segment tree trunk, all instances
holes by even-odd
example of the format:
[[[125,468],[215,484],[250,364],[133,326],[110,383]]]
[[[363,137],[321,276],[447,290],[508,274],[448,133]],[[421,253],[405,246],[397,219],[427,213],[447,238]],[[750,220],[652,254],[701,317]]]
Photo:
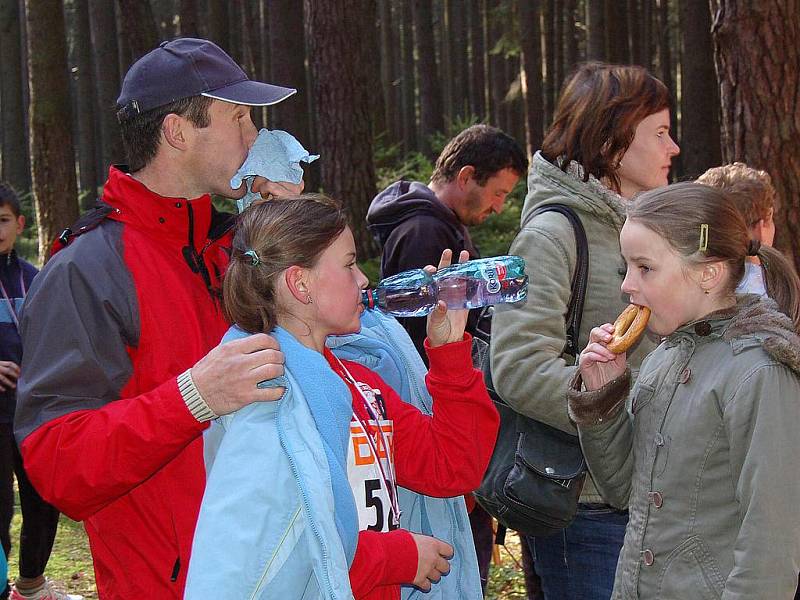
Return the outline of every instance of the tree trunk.
[[[384,110],[383,120],[384,120],[387,143],[392,144],[398,140],[398,128],[397,121],[398,109],[395,83],[396,79],[395,50],[397,43],[392,10],[391,0],[379,0],[380,47],[380,79],[384,100],[383,106]]]
[[[586,4],[587,24],[587,44],[586,48],[587,60],[594,61],[602,61],[606,60],[605,19],[605,0],[585,0]]]
[[[491,103],[490,110],[492,124],[504,130],[507,124],[504,104],[507,88],[505,69],[505,57],[503,51],[498,51],[496,47],[503,33],[503,24],[498,10],[499,0],[489,0],[487,7],[488,29],[489,35],[487,49],[490,53],[489,60],[490,99]]]
[[[484,0],[473,0],[469,5],[469,33],[471,54],[470,83],[470,111],[480,121],[486,120],[486,78],[485,41],[485,9]]]
[[[564,74],[564,25],[563,4],[562,0],[549,0],[549,4],[551,9],[551,17],[553,20],[553,36],[551,40],[551,45],[553,56],[553,91],[554,97],[557,97]]]
[[[25,0],[27,32],[29,81],[30,87],[30,145],[33,190],[39,238],[39,261],[45,263],[51,245],[65,227],[74,222],[78,215],[74,154],[70,129],[70,103],[64,16],[61,0]]]
[[[555,54],[555,35],[554,0],[549,0],[546,2],[542,2],[544,31],[543,32],[543,45],[545,52],[544,62],[546,71],[545,80],[545,106],[546,122],[549,124],[552,120],[557,100],[558,90],[556,80],[557,77],[556,72],[557,68]]]
[[[78,156],[79,174],[79,187],[82,208],[90,207],[96,198],[97,187],[100,183],[97,167],[97,155],[95,117],[95,88],[89,27],[88,4],[87,0],[72,0],[70,47],[72,82],[72,106],[76,124],[75,150]]]
[[[197,24],[198,20],[197,4],[196,0],[179,0],[179,31],[181,37],[198,37],[199,33]]]
[[[403,146],[405,153],[409,153],[417,149],[416,90],[414,60],[413,29],[413,21],[412,0],[400,0],[402,13],[401,39],[402,43],[402,77],[401,81]]]
[[[523,0],[517,0],[517,14],[520,27],[520,36],[523,82],[523,92],[525,112],[525,123],[527,152],[530,157],[541,145],[543,138],[543,124],[544,118],[542,80],[541,73],[540,12],[537,4]]]
[[[711,19],[708,5],[691,0],[680,0],[681,66],[681,130],[680,143],[683,174],[693,179],[697,177],[707,169],[720,163],[719,94],[713,62],[713,50],[711,36]]]
[[[450,62],[452,70],[450,75],[452,90],[451,105],[451,112],[455,121],[464,119],[469,111],[468,85],[469,75],[467,56],[468,51],[466,13],[467,9],[463,2],[457,2],[450,0],[448,4],[449,35],[450,49]]]
[[[124,15],[124,32],[131,54],[131,64],[158,45],[158,36],[156,23],[149,0],[117,0],[120,12]]]
[[[430,141],[429,136],[444,129],[442,94],[436,62],[432,20],[432,7],[431,0],[413,0],[413,10],[414,38],[417,51],[417,75],[419,86],[420,110],[420,130],[419,149],[426,154],[431,155]]]
[[[681,139],[683,127],[678,128],[677,115],[677,93],[675,84],[677,67],[673,62],[672,40],[670,22],[670,0],[659,0],[658,20],[660,33],[659,38],[659,77],[669,91],[671,111],[670,116],[671,136],[675,139]],[[674,167],[672,172],[673,180],[682,178],[683,170],[680,154],[673,162]]]
[[[777,229],[776,246],[786,253],[800,271],[800,250],[796,241],[800,238],[800,121],[797,103],[800,86],[800,9],[797,0],[774,0],[770,2],[753,2],[737,0],[715,0],[712,30],[716,68],[720,87],[721,113],[722,157],[724,162],[742,161],[755,168],[763,169],[770,173],[780,201],[775,221]]]
[[[269,82],[298,89],[298,93],[271,108],[269,126],[274,129],[282,129],[290,132],[307,148],[311,149],[309,114],[307,105],[308,91],[306,84],[305,59],[306,54],[304,37],[302,4],[298,5],[297,0],[270,0],[269,7],[270,37],[269,42],[270,73]]]
[[[99,123],[101,158],[99,167],[100,179],[102,179],[111,164],[122,162],[124,155],[116,117],[116,102],[120,89],[120,76],[118,54],[116,21],[113,4],[104,0],[88,0],[89,16],[94,69],[94,77],[96,88],[97,111]]]
[[[0,0],[0,136],[2,156],[2,179],[8,182],[20,192],[30,190],[29,156],[27,152],[26,116],[24,96],[23,75],[28,72],[21,53],[21,37],[20,8],[17,0]]]
[[[573,69],[578,61],[579,50],[578,45],[578,33],[576,25],[576,0],[562,0],[563,32],[563,58],[561,75],[559,86],[560,86]]]
[[[215,43],[227,51],[229,48],[229,23],[228,10],[229,2],[226,0],[208,0],[208,16],[207,20],[208,32],[208,38]],[[297,6],[296,1],[293,5]]]
[[[361,259],[374,256],[377,251],[375,243],[363,225],[367,209],[376,189],[371,123],[373,108],[370,74],[362,67],[379,49],[369,45],[370,36],[351,35],[375,24],[375,6],[372,0],[329,0],[324,7],[314,0],[304,0],[305,23],[310,65],[314,75],[314,93],[318,115],[319,152],[323,157],[321,168],[323,190],[344,203],[350,215],[358,253]]]
[[[620,0],[606,0],[606,12],[605,19],[607,35],[608,60],[613,63],[629,63],[630,61],[626,8],[626,4]]]

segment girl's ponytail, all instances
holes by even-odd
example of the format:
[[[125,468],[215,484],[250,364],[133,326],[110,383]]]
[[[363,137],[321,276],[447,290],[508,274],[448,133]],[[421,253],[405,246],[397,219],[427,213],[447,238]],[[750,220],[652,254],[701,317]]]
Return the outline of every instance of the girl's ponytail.
[[[789,260],[779,251],[769,246],[762,245],[757,254],[763,268],[767,295],[776,301],[780,310],[792,319],[796,331],[800,334],[800,280]]]

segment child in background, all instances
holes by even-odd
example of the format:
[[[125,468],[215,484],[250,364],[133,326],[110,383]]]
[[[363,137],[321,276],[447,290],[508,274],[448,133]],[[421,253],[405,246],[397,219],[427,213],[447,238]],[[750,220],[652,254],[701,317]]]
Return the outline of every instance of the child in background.
[[[0,538],[6,558],[11,550],[10,526],[14,512],[14,474],[17,478],[22,516],[22,527],[19,549],[19,576],[12,587],[7,586],[5,576],[0,581],[0,599],[23,600],[81,600],[81,596],[65,594],[55,589],[43,574],[51,553],[59,518],[59,511],[43,500],[31,484],[23,467],[23,461],[14,437],[13,424],[16,401],[16,385],[19,377],[22,352],[19,325],[23,301],[37,271],[35,267],[19,257],[15,249],[17,237],[24,230],[25,222],[17,195],[9,185],[0,182],[0,314]]]
[[[215,598],[336,599],[340,598],[399,599],[401,584],[427,589],[448,572],[452,548],[444,541],[401,529],[396,485],[443,497],[460,495],[478,485],[492,452],[499,419],[486,392],[481,373],[471,367],[471,337],[464,333],[467,310],[448,311],[443,303],[429,316],[426,346],[431,366],[425,382],[435,401],[433,418],[404,403],[376,374],[358,363],[339,360],[324,346],[328,336],[355,333],[360,329],[361,293],[368,283],[356,264],[354,239],[341,206],[322,196],[305,196],[254,204],[240,216],[224,288],[224,307],[234,327],[225,340],[258,332],[273,332],[286,356],[286,392],[278,403],[255,404],[215,423],[207,434],[207,484],[194,539],[185,598],[207,598],[211,589]],[[440,267],[450,264],[450,251],[444,253]]]
[[[570,413],[577,425],[584,453],[597,485],[617,506],[629,505],[630,519],[616,574],[613,599],[664,598],[690,600],[713,598],[760,600],[789,600],[794,597],[800,560],[800,519],[796,516],[800,495],[800,478],[794,476],[800,448],[800,336],[800,282],[786,259],[771,247],[752,243],[748,226],[728,196],[709,186],[684,182],[642,194],[629,207],[619,240],[628,271],[621,287],[632,303],[651,308],[648,330],[664,339],[645,359],[629,397],[630,374],[624,353],[615,355],[607,347],[615,328],[609,322],[592,330],[568,396]],[[776,298],[734,294],[744,269],[745,256],[758,256],[764,266],[767,286]]]
[[[750,232],[750,238],[764,245],[773,246],[775,231],[774,215],[777,195],[769,174],[765,171],[752,168],[740,162],[730,164],[712,168],[699,177],[696,182],[718,188],[728,194],[744,217]],[[748,256],[745,265],[745,273],[736,290],[737,293],[754,293],[762,295],[767,294],[760,260],[755,256]]]

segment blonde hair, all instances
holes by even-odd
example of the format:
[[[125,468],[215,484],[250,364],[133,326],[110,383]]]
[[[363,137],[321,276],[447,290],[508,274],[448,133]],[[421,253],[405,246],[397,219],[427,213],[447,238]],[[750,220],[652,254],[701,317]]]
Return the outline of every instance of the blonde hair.
[[[725,292],[733,294],[744,273],[745,259],[751,249],[749,230],[742,215],[731,198],[721,190],[707,185],[695,183],[678,183],[639,194],[627,207],[627,218],[648,228],[664,239],[690,265],[699,265],[712,262],[724,262],[729,268],[730,278],[726,285]],[[764,269],[767,294],[775,300],[781,310],[793,320],[796,329],[800,330],[800,282],[790,263],[780,252],[763,244],[756,253]],[[704,249],[701,244],[701,225],[707,225],[707,242]]]
[[[776,208],[777,194],[769,174],[765,171],[752,168],[741,162],[734,163],[709,169],[698,178],[696,182],[722,189],[733,200],[745,219],[748,227],[753,227],[762,219],[766,218],[771,210]]]

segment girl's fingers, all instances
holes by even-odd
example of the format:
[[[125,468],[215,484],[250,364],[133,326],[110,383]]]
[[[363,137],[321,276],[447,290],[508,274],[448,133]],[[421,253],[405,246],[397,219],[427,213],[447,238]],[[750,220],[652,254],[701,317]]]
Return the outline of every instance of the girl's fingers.
[[[442,252],[438,267],[439,270],[452,264],[452,256],[453,254],[451,249],[446,249]]]

